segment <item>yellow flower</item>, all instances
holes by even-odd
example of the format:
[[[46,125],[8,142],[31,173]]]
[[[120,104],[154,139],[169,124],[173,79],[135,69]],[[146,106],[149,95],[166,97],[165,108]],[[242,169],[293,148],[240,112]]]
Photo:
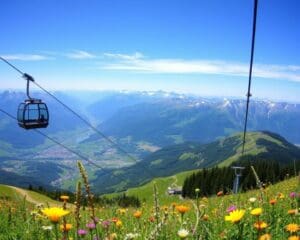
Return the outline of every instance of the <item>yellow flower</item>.
[[[123,215],[124,214],[125,214],[127,210],[123,208],[119,208],[121,209],[118,209],[118,212]]]
[[[261,235],[259,238],[259,240],[271,240],[271,235],[269,234],[263,234],[265,235]]]
[[[117,234],[115,233],[111,233],[109,237],[109,240],[112,240],[117,239]]]
[[[180,229],[177,233],[179,237],[179,238],[183,239],[187,238],[187,237],[189,233],[188,231],[184,229]]]
[[[69,200],[69,196],[63,195],[59,197],[61,198],[60,199],[64,201],[68,201]]]
[[[117,220],[119,221],[115,221],[117,222],[115,223],[117,227],[121,227],[122,225],[122,221],[121,220]]]
[[[260,216],[262,212],[262,208],[256,208],[251,211],[251,215],[258,216]]]
[[[56,223],[60,220],[60,218],[70,213],[69,212],[69,211],[62,209],[64,208],[53,207],[51,208],[46,208],[42,210],[41,210],[43,214],[47,216],[51,222]]]
[[[68,224],[63,225],[65,224],[60,225],[60,227],[61,231],[66,232],[67,232],[72,228],[72,224],[70,224],[66,223]]]
[[[133,214],[136,219],[137,217],[137,219],[141,217],[142,213],[141,211],[135,211],[137,212],[133,212],[135,213]]]
[[[284,199],[285,197],[283,193],[278,193],[278,198],[280,199]]]
[[[298,236],[292,235],[294,236],[291,236],[287,239],[290,240],[300,240],[300,237]]]
[[[188,207],[184,205],[178,205],[177,207],[176,205],[176,209],[179,213],[183,214],[187,212],[188,210],[189,212],[189,207]]]
[[[245,210],[235,210],[231,212],[230,212],[228,216],[225,216],[225,221],[231,221],[233,223],[238,223],[243,217],[245,213]]]
[[[289,224],[285,227],[286,231],[291,232],[289,233],[293,233],[299,231],[299,225],[294,223],[290,223],[292,224]]]
[[[262,221],[259,221],[254,223],[254,227],[258,230],[260,230],[264,229],[268,226],[267,223],[266,223]]]

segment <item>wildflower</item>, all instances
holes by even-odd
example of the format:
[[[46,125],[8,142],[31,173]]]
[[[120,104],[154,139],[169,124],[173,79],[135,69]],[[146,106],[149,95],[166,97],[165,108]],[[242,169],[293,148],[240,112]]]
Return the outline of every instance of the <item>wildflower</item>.
[[[103,228],[108,229],[110,225],[110,221],[108,220],[106,220],[102,222],[102,224]]]
[[[60,218],[70,213],[69,212],[69,211],[63,209],[61,208],[53,207],[51,208],[46,208],[42,210],[41,210],[43,214],[47,216],[51,222],[56,223],[60,220]]]
[[[284,199],[285,197],[283,193],[278,193],[278,198],[280,199]]]
[[[252,214],[250,215],[256,216],[260,216],[262,212],[262,208],[257,208],[253,209],[250,213]]]
[[[127,210],[123,208],[119,208],[121,209],[118,209],[119,214],[124,215],[125,214]]]
[[[277,201],[276,199],[272,199],[268,202],[272,205],[274,205],[278,202]]]
[[[78,235],[81,236],[85,236],[87,233],[87,231],[83,229],[79,229],[77,232]]]
[[[37,216],[38,214],[38,212],[36,211],[31,211],[30,214],[32,216]]]
[[[292,224],[289,224],[285,227],[286,231],[291,232],[289,233],[293,233],[299,231],[299,225],[294,223],[290,223]]]
[[[109,240],[112,240],[117,239],[117,234],[115,233],[111,233],[109,237]]]
[[[245,213],[245,210],[235,210],[231,212],[230,212],[228,216],[225,216],[225,221],[231,221],[232,223],[236,223],[240,222],[240,221],[243,217]]]
[[[140,235],[137,233],[128,233],[126,234],[124,239],[127,240],[131,240],[136,238]]]
[[[188,207],[184,205],[178,205],[177,207],[176,205],[176,209],[179,213],[183,214],[187,212],[188,210],[189,212],[189,207]]]
[[[294,236],[291,236],[287,239],[290,240],[300,240],[300,237],[298,236],[292,235]]]
[[[92,230],[96,228],[96,227],[95,223],[92,222],[87,224],[86,223],[86,227],[90,230]]]
[[[249,197],[249,202],[253,203],[256,202],[257,199],[255,197],[251,197],[250,199]]]
[[[254,223],[254,227],[258,230],[262,230],[266,228],[268,226],[267,223],[266,223],[262,221],[259,221]]]
[[[155,221],[155,217],[154,216],[150,216],[149,219],[150,222],[154,222]]]
[[[180,229],[177,233],[177,234],[179,237],[179,238],[183,239],[187,238],[187,237],[189,233],[186,229]]]
[[[288,209],[288,214],[291,215],[295,215],[297,212],[297,210],[295,209],[290,209],[289,211]]]
[[[61,231],[66,232],[67,232],[72,228],[72,224],[67,224],[69,223],[60,225],[60,227]]]
[[[59,197],[61,198],[60,199],[65,202],[69,200],[69,196],[63,195]]]
[[[123,224],[121,220],[119,220],[115,223],[117,227],[122,227]]]
[[[271,235],[269,234],[264,234],[260,236],[259,239],[260,240],[271,240]]]
[[[42,226],[42,229],[45,231],[51,231],[53,228],[51,225],[49,226]]]
[[[228,213],[229,213],[237,209],[238,208],[234,205],[232,205],[228,207],[226,211]]]
[[[297,194],[295,193],[297,192],[291,192],[289,196],[291,197],[289,198],[295,198]]]
[[[142,213],[142,212],[138,210],[139,211],[134,212],[133,216],[138,219],[141,217]]]
[[[208,221],[209,220],[209,216],[206,214],[204,214],[202,218],[204,221]]]
[[[36,208],[40,209],[44,207],[45,206],[41,203],[38,203],[36,206]]]
[[[110,220],[115,223],[119,220],[119,219],[115,217],[114,217]]]
[[[217,194],[218,197],[220,197],[224,195],[224,192],[223,191],[219,191]]]

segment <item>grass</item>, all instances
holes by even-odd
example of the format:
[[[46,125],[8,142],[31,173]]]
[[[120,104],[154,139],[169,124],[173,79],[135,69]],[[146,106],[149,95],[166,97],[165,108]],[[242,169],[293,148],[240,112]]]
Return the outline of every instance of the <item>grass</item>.
[[[101,239],[111,240],[124,239],[135,239],[139,240],[150,239],[230,239],[234,240],[249,239],[262,239],[261,236],[272,236],[272,239],[287,239],[292,236],[299,236],[299,217],[296,213],[300,197],[298,179],[294,178],[285,181],[268,187],[264,191],[255,190],[240,194],[208,198],[186,199],[173,198],[166,195],[163,191],[172,181],[180,182],[183,176],[177,176],[178,180],[173,177],[155,180],[158,192],[155,198],[159,204],[155,210],[153,202],[147,201],[138,209],[131,208],[121,209],[117,206],[96,206],[96,215],[99,219],[95,227],[88,229],[86,224],[92,222],[88,208],[80,210],[81,219],[77,219],[71,211],[65,218],[61,218],[59,224],[54,224],[45,217],[40,209],[34,209],[12,200],[0,200],[0,239],[15,239],[26,240],[37,239],[42,240],[57,239],[94,239],[96,235]],[[142,193],[146,196],[153,196],[153,182],[138,189],[131,189],[132,193]],[[227,212],[229,207],[237,208],[234,217],[228,220],[232,221],[225,221],[225,216],[233,216]],[[76,220],[80,229],[85,229],[87,234],[80,237],[76,234]],[[14,195],[10,188],[2,185],[0,189],[0,193]],[[259,230],[254,227],[259,221],[263,221],[268,227]],[[72,225],[68,231],[62,231],[64,221]],[[263,211],[255,216],[250,212],[257,207]],[[30,195],[36,199],[45,200],[40,196]],[[291,192],[295,192],[295,197],[290,197]],[[251,203],[248,198],[256,198]],[[270,204],[271,198],[276,203]],[[65,207],[70,211],[70,204]],[[165,202],[168,197],[170,203]]]
[[[186,177],[190,175],[194,172],[199,170],[193,170],[189,171],[186,171],[172,176],[166,177],[156,178],[148,183],[142,186],[137,187],[128,189],[127,191],[121,193],[125,193],[129,196],[135,196],[142,200],[148,204],[149,204],[153,203],[154,199],[153,192],[153,184],[155,183],[157,186],[158,190],[158,194],[160,197],[160,201],[162,204],[166,204],[170,203],[175,200],[178,199],[178,196],[171,196],[167,195],[168,186],[169,187],[176,186],[182,186],[184,181]],[[114,196],[121,194],[119,193],[114,193],[110,194],[106,194],[103,196],[110,197],[116,197]]]
[[[0,197],[3,198],[7,197],[11,199],[11,200],[18,201],[21,199],[21,195],[16,193],[17,192],[10,187],[5,185],[1,185],[0,183]]]
[[[47,205],[59,205],[60,203],[42,194],[36,192],[18,188],[16,188],[20,190],[19,191],[15,189],[10,186],[4,185],[0,185],[0,197],[3,198],[8,197],[11,201],[18,202],[22,202],[24,199],[24,194],[28,195],[27,196],[26,199],[29,203],[33,204],[37,203],[41,203]]]
[[[281,142],[261,132],[248,132],[246,136],[246,139],[245,150],[244,154],[255,155],[259,154],[260,153],[268,151],[265,147],[258,146],[256,143],[258,139],[263,139],[269,141],[270,141],[281,146],[283,146]],[[222,167],[228,166],[235,161],[237,161],[240,156],[241,156],[242,150],[242,145],[236,149],[236,154],[227,159],[223,161],[217,166]],[[243,135],[240,133],[236,134],[242,139]]]

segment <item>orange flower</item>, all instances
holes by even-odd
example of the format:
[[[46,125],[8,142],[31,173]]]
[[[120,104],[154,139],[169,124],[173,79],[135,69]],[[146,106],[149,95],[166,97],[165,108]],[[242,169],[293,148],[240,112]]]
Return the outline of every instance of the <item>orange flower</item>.
[[[261,235],[259,238],[259,240],[271,240],[271,235],[269,234],[263,234],[265,235]]]
[[[219,191],[217,194],[218,198],[219,197],[224,195],[224,192],[223,191]]]
[[[290,223],[292,224],[289,224],[285,227],[286,231],[290,232],[291,233],[295,233],[295,232],[299,231],[299,225],[294,223]]]
[[[177,207],[176,205],[176,209],[179,213],[183,214],[187,212],[188,210],[189,212],[189,207],[188,207],[184,205],[178,205]]]
[[[64,224],[60,225],[60,227],[61,231],[66,232],[68,232],[72,227],[72,225],[67,223],[68,224]]]
[[[63,195],[61,196],[60,197],[61,200],[66,202],[67,201],[69,200],[69,196]]]
[[[115,217],[110,220],[115,223],[118,221],[119,221],[119,219]]]
[[[288,214],[291,215],[295,215],[297,211],[295,210],[297,209],[290,209],[292,210],[288,210]]]
[[[139,211],[134,212],[133,216],[138,219],[141,217],[142,213],[142,212],[138,210]]]
[[[202,218],[204,221],[208,221],[209,220],[209,216],[206,214],[204,214]]]
[[[268,202],[272,205],[274,205],[278,202],[277,201],[276,199],[272,199]]]
[[[268,226],[267,223],[266,223],[262,221],[259,221],[254,223],[254,227],[258,230],[262,230],[266,228]]]

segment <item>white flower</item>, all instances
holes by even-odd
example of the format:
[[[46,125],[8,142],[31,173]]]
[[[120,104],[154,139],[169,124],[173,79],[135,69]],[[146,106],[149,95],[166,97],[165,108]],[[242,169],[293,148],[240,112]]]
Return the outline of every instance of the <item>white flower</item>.
[[[251,197],[250,199],[249,197],[249,201],[252,203],[254,203],[257,199],[255,197]]]
[[[42,226],[42,229],[46,231],[51,231],[53,227],[51,225],[49,226]]]
[[[177,233],[178,236],[182,239],[184,239],[188,236],[189,232],[185,229],[180,229]]]
[[[129,233],[125,235],[125,240],[129,240],[137,238],[139,235],[138,233]]]

